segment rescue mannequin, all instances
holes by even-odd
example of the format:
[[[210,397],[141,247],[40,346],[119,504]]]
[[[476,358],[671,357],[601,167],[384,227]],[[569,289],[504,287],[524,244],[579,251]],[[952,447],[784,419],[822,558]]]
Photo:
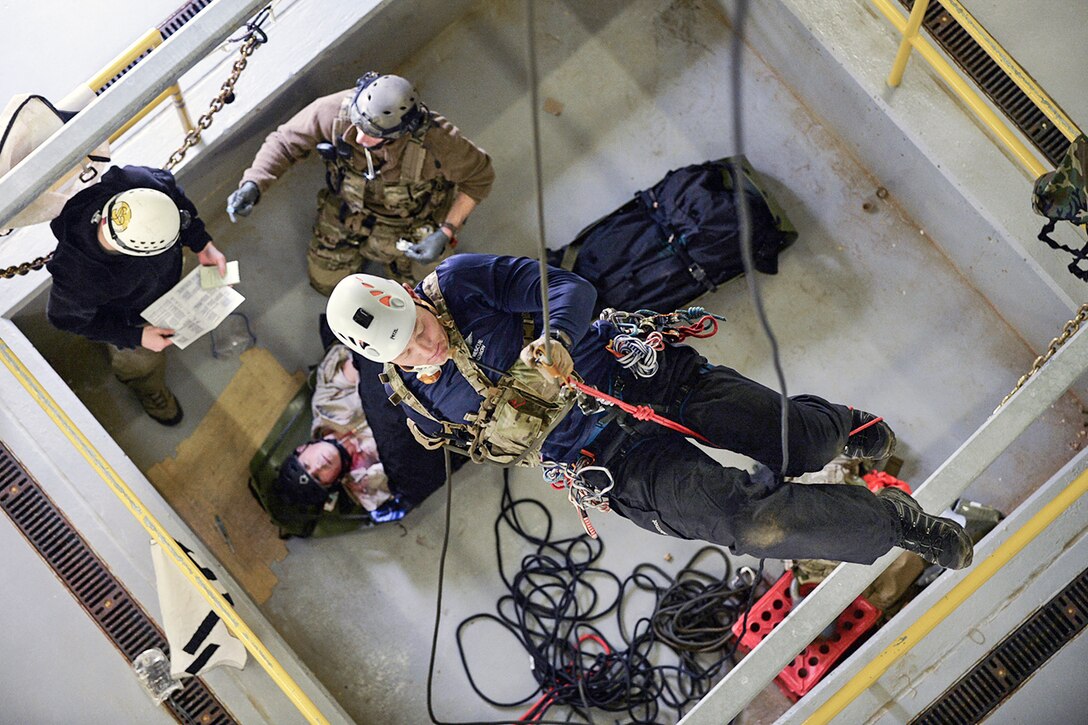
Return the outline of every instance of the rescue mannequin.
[[[359,79],[355,88],[318,98],[267,137],[236,191],[228,198],[228,213],[247,216],[265,190],[296,161],[316,148],[327,161],[326,187],[318,193],[318,214],[306,258],[311,286],[327,296],[342,277],[362,270],[369,259],[386,265],[388,276],[404,281],[416,281],[429,272],[443,255],[451,254],[457,234],[472,211],[489,193],[495,176],[490,157],[443,117],[430,111],[421,101],[413,85],[401,77],[370,72]]]
[[[368,512],[375,523],[399,520],[413,507],[407,498],[391,491],[388,478],[379,457],[375,438],[363,410],[358,390],[359,376],[349,348],[334,343],[316,369],[316,381],[311,406],[313,417],[311,440],[297,447],[281,466],[281,489],[298,503],[327,503],[331,496],[343,493]]]
[[[789,407],[789,465],[782,471],[779,394],[727,367],[710,364],[687,345],[669,345],[659,354],[657,373],[640,378],[622,366],[606,347],[619,333],[611,323],[590,319],[596,292],[588,282],[566,271],[550,267],[547,293],[552,339],[542,337],[541,275],[536,260],[464,253],[447,259],[411,293],[390,280],[357,274],[339,283],[327,304],[328,323],[342,342],[373,361],[384,362],[392,402],[402,402],[421,444],[467,446],[481,459],[507,463],[516,438],[547,467],[570,467],[584,457],[593,463],[582,472],[580,484],[595,493],[589,499],[658,534],[709,541],[755,557],[820,558],[868,564],[897,545],[948,568],[965,568],[972,560],[971,540],[957,523],[924,513],[913,499],[894,488],[875,495],[862,487],[787,483],[782,478],[820,469],[838,454],[879,460],[891,454],[896,441],[890,426],[870,414],[809,395],[792,396]],[[632,404],[645,405],[704,436],[714,446],[746,455],[763,464],[753,473],[721,465],[678,432],[622,414],[582,410],[537,386],[538,397],[522,391],[510,398],[495,383],[506,370],[508,382],[519,368],[535,370],[540,380],[554,382],[576,372],[585,383]],[[494,435],[507,438],[495,446],[478,438]],[[479,394],[480,374],[493,386]],[[527,442],[535,429],[546,433],[542,440]],[[532,318],[533,330],[526,335],[525,314]],[[493,399],[510,404],[487,408]],[[541,361],[545,345],[551,364]],[[492,423],[506,415],[502,427]]]
[[[162,351],[172,344],[173,330],[148,325],[141,317],[142,311],[181,280],[183,246],[196,253],[200,265],[214,265],[225,276],[227,259],[214,245],[194,207],[168,171],[144,167],[111,167],[99,182],[70,198],[50,227],[59,242],[53,258],[46,266],[53,278],[47,306],[47,318],[57,328],[108,344],[111,366],[115,376],[133,390],[148,416],[167,427],[182,421],[183,409],[165,383],[166,358]]]

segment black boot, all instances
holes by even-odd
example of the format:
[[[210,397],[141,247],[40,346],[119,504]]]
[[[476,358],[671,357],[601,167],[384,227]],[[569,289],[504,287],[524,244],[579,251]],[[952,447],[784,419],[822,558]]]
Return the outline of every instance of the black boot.
[[[896,545],[918,554],[929,563],[934,563],[949,569],[962,569],[971,565],[973,558],[972,542],[963,528],[954,521],[925,513],[913,498],[898,488],[886,486],[877,495],[892,513],[900,529],[900,535]]]
[[[856,409],[851,409],[851,431],[855,431],[849,437],[844,447],[844,455],[850,458],[861,458],[873,460],[881,460],[890,456],[896,446],[896,437],[888,424],[871,413]]]

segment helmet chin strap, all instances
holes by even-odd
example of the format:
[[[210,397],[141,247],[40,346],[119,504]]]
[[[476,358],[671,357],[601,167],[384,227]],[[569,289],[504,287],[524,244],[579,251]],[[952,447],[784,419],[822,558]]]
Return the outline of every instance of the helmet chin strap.
[[[372,156],[369,147],[363,147],[363,151],[367,162],[367,171],[363,174],[368,181],[372,181],[376,178],[376,174]],[[377,148],[385,144],[385,139],[382,142],[374,147],[372,148]]]
[[[334,437],[326,437],[323,440],[334,445],[339,455],[341,463],[341,469],[338,479],[342,479],[344,476],[349,475],[351,470],[352,458],[350,454],[342,444]]]
[[[441,377],[442,369],[441,365],[422,365],[414,366],[398,365],[404,372],[414,373],[421,382],[428,385],[436,382]],[[427,300],[422,297],[408,284],[403,284],[417,307],[427,310],[440,320],[439,314],[437,308]]]

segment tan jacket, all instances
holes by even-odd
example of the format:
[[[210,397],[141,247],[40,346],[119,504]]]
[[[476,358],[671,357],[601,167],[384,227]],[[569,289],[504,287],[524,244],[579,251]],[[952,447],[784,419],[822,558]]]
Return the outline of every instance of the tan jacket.
[[[333,141],[333,126],[345,97],[354,94],[354,88],[319,98],[311,103],[266,138],[249,169],[243,174],[242,181],[254,181],[262,192],[295,162],[309,155],[320,141]],[[441,177],[456,184],[457,190],[479,202],[486,198],[494,181],[494,172],[489,155],[467,138],[444,117],[436,115],[422,142],[428,153],[422,173],[422,181]],[[375,162],[381,161],[380,177],[388,184],[400,181],[401,159],[409,139],[406,135],[370,152]],[[365,156],[355,141],[354,130],[348,130],[346,140],[355,152],[351,164],[362,173],[367,169]]]

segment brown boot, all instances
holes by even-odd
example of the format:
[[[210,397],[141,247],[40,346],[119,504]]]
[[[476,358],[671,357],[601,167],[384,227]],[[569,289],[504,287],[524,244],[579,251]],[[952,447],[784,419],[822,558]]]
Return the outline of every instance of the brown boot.
[[[160,391],[138,393],[138,397],[142,406],[147,414],[157,422],[165,426],[176,426],[183,418],[183,411],[178,401],[171,391],[164,389]]]

